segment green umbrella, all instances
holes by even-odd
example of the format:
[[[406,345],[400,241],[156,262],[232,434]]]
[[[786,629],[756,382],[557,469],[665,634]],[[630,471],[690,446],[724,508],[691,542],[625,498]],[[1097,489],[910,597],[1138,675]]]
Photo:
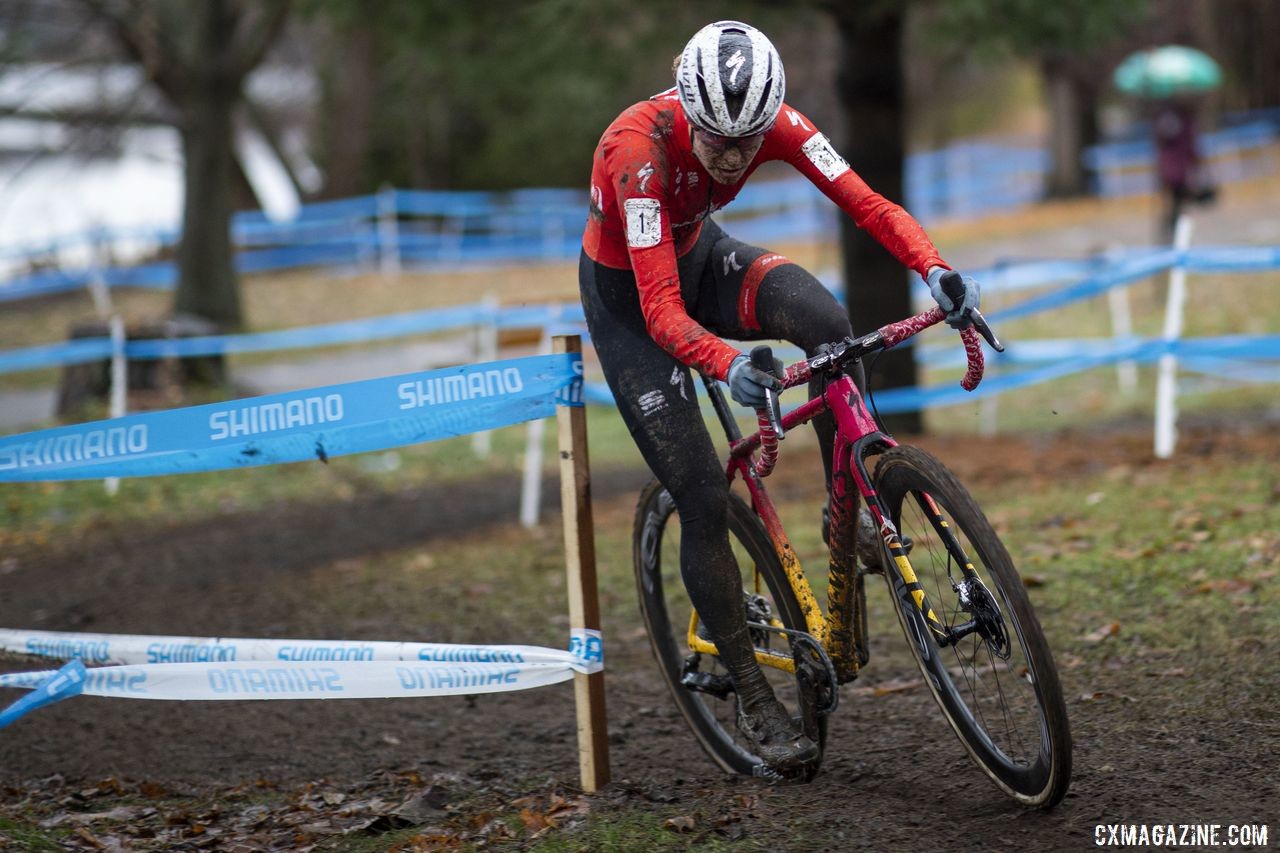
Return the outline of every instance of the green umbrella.
[[[1129,56],[1118,66],[1113,75],[1113,81],[1117,89],[1128,94],[1149,98],[1160,98],[1205,92],[1216,89],[1221,81],[1221,72],[1216,62],[1202,51],[1183,46],[1170,45],[1137,52]]]

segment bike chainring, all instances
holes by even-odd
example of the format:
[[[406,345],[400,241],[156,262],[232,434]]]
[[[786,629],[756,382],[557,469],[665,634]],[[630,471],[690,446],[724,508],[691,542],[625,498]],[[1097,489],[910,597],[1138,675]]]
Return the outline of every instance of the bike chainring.
[[[795,673],[806,718],[826,717],[838,707],[837,677],[834,665],[820,643],[811,635],[802,631],[748,622],[748,627],[753,633],[757,631],[783,635],[789,640],[796,669]]]

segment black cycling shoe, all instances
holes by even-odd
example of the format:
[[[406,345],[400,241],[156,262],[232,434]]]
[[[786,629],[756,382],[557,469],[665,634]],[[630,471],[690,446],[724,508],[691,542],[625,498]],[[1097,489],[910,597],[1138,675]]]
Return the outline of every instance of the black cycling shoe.
[[[752,750],[770,770],[783,775],[794,774],[819,758],[819,749],[816,743],[803,733],[781,702],[773,698],[759,703],[750,713],[739,710],[737,724],[739,731],[750,741]]]

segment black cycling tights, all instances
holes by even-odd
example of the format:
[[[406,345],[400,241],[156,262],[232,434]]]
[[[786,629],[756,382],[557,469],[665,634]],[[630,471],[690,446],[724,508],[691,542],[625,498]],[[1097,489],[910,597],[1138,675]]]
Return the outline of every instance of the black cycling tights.
[[[729,545],[727,527],[728,485],[722,464],[705,425],[690,370],[654,342],[645,328],[633,272],[601,266],[583,254],[580,261],[580,289],[590,334],[618,408],[647,464],[673,497],[682,525],[681,562],[683,579],[692,604],[718,644],[722,658],[738,686],[743,707],[749,707],[765,687],[744,692],[738,676],[754,673],[753,683],[762,684],[745,629],[742,583]],[[852,334],[846,312],[820,282],[802,268],[764,250],[727,237],[720,228],[708,220],[695,247],[679,261],[682,296],[689,316],[718,336],[734,340],[788,340],[812,355],[817,346]],[[829,414],[814,420],[825,464],[829,464],[835,424]]]

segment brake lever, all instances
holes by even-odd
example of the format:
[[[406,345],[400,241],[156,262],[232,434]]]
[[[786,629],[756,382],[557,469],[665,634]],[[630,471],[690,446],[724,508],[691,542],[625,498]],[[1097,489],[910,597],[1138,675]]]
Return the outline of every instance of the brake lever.
[[[968,311],[966,315],[972,322],[974,327],[992,348],[997,352],[1004,352],[1006,347],[999,341],[981,313],[978,309],[974,308]]]
[[[781,421],[781,410],[780,401],[777,393],[771,389],[765,388],[767,414],[770,424],[778,440],[785,439],[785,433]]]
[[[768,420],[778,440],[782,440],[785,436],[781,421],[782,417],[780,403],[777,392],[770,388],[765,387],[765,408]],[[770,347],[766,345],[761,345],[752,349],[750,357],[753,367],[765,373],[775,376],[773,355]]]
[[[1004,348],[988,325],[980,311],[976,308],[968,308],[962,317],[971,321],[973,325],[990,346],[997,352],[1003,352]],[[940,279],[940,284],[944,293],[953,303],[958,305],[963,301],[965,290],[962,276],[953,269],[943,274]]]

